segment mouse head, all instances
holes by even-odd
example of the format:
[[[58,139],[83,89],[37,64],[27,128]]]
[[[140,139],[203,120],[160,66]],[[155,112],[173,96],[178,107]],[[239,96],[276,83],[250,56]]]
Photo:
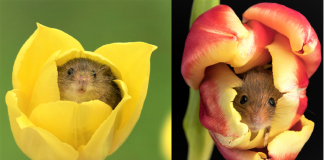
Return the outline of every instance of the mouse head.
[[[59,87],[61,94],[61,100],[73,100],[78,102],[82,102],[92,100],[101,95],[109,88],[109,83],[111,83],[115,78],[113,75],[109,66],[98,63],[89,59],[81,58],[76,58],[67,62],[63,65],[57,67],[58,73],[58,81]]]
[[[279,92],[279,90],[275,88],[273,81],[272,71],[264,70],[260,66],[249,71],[242,75],[243,79],[243,83],[242,86],[233,88],[236,90],[237,94],[234,99],[233,104],[235,108],[240,114],[242,118],[241,122],[247,124],[249,128],[252,132],[256,132],[266,127],[270,126],[277,104],[278,100],[283,94]]]

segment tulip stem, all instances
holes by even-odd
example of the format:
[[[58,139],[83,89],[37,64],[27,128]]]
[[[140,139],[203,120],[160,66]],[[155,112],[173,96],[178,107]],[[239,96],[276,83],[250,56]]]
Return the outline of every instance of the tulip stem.
[[[202,126],[199,120],[199,109],[200,99],[199,90],[196,91],[191,88],[190,87],[189,101],[186,113],[184,118],[183,125],[189,148],[188,155],[188,160],[209,160],[211,156],[213,149],[214,143],[209,134],[208,130]]]
[[[212,139],[209,134],[208,130],[201,125],[199,118],[199,113],[200,97],[199,90],[196,91],[191,88],[190,87],[189,101],[186,113],[184,118],[183,125],[184,131],[187,139],[189,151],[188,152],[188,160],[209,160],[212,154],[214,143]],[[199,15],[200,15],[206,11],[219,4],[220,4],[220,0],[194,0],[192,8],[190,23],[190,27]]]

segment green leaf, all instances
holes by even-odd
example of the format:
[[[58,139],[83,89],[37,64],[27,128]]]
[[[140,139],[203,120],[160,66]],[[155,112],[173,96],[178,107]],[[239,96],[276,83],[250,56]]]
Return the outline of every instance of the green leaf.
[[[192,24],[198,16],[215,6],[220,4],[220,0],[194,0],[192,9],[190,23],[190,28]]]

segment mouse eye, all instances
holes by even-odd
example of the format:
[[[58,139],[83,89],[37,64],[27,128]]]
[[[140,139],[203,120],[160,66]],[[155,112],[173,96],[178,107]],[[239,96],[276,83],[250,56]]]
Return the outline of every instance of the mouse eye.
[[[96,73],[93,69],[91,72],[96,79]]]
[[[73,73],[74,69],[72,68],[70,68],[67,73],[69,74],[67,75],[71,75]]]
[[[241,97],[240,104],[243,104],[247,102],[248,100],[247,96],[244,95]]]
[[[273,98],[270,98],[269,100],[269,104],[273,107],[275,107],[276,103],[275,105],[275,102]]]

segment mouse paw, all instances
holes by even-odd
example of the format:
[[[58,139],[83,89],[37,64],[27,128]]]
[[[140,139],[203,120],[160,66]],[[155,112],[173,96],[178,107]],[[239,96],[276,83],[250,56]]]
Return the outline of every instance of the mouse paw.
[[[267,143],[268,139],[269,133],[266,133],[264,137],[264,148],[266,146],[268,142]]]

